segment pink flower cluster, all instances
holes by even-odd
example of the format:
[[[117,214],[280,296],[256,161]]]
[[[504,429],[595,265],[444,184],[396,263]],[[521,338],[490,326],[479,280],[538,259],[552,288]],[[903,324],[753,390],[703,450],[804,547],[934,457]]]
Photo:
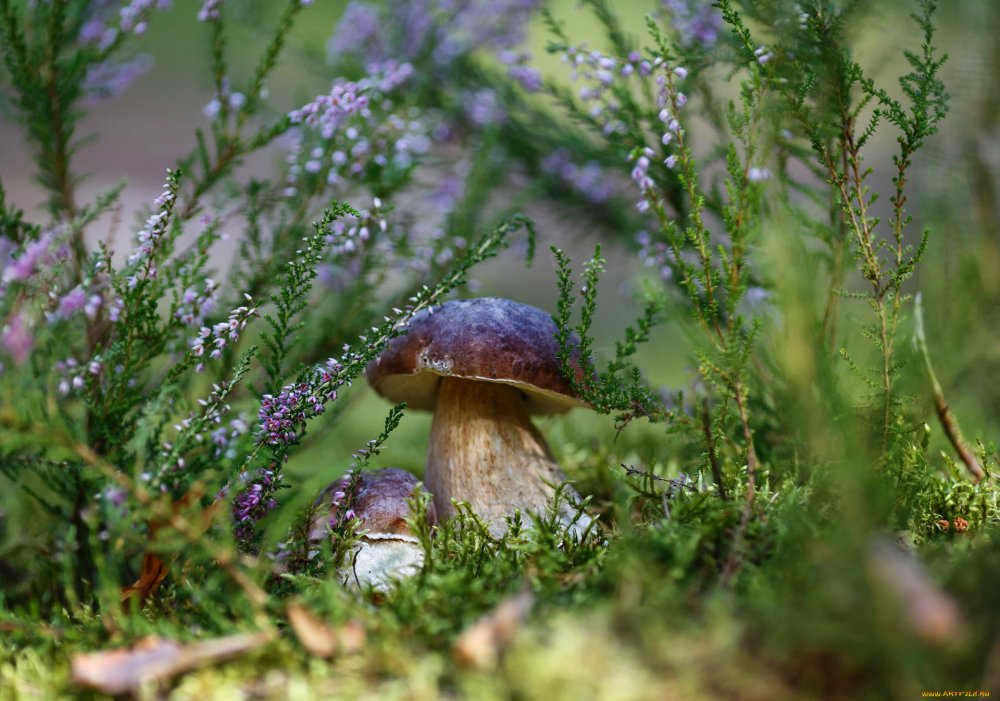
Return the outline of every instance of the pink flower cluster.
[[[226,321],[217,323],[211,327],[203,326],[196,337],[191,340],[191,352],[194,357],[203,358],[207,349],[210,358],[215,359],[221,357],[222,351],[226,346],[237,341],[240,334],[246,327],[252,317],[259,317],[259,313],[251,297],[245,293],[246,304],[231,311]],[[204,363],[200,362],[196,367],[196,372],[204,371]]]

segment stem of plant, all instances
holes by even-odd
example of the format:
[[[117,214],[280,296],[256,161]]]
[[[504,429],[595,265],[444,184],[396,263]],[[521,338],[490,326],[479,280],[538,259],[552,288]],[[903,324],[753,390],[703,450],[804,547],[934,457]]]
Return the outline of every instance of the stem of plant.
[[[914,343],[923,360],[931,384],[935,409],[939,420],[952,446],[972,476],[974,484],[980,482],[985,476],[984,470],[963,441],[957,421],[944,397],[942,389],[934,371],[927,346],[924,326],[921,295],[917,293],[915,301],[915,324]]]

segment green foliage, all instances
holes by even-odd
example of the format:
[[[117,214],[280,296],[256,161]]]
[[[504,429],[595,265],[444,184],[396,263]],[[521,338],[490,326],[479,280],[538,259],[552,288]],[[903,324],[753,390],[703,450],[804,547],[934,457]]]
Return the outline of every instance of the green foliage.
[[[276,309],[276,317],[268,314],[264,317],[272,331],[264,333],[263,340],[271,353],[262,360],[269,379],[269,391],[277,392],[286,373],[283,366],[290,348],[295,345],[296,335],[305,325],[304,321],[291,322],[297,316],[308,307],[308,296],[317,273],[316,269],[324,257],[326,230],[337,219],[346,214],[360,216],[356,210],[342,203],[326,210],[321,220],[313,225],[317,233],[306,240],[299,259],[290,261],[286,265],[286,273],[277,295],[271,297]]]
[[[541,13],[566,73],[541,79],[517,52],[486,56],[491,46],[514,46],[523,9],[438,2],[414,27],[389,20],[393,8],[353,7],[338,44],[330,92],[292,112],[272,114],[265,98],[308,3],[290,0],[253,47],[237,47],[233,6],[205,6],[202,18],[213,94],[209,128],[197,130],[123,258],[95,239],[97,221],[117,208],[122,183],[84,203],[77,188],[78,126],[90,108],[92,70],[122,65],[138,30],[102,4],[71,0],[22,4],[0,0],[0,86],[31,151],[47,201],[44,215],[24,214],[0,191],[0,673],[0,699],[69,694],[69,657],[160,635],[184,642],[257,629],[275,636],[262,650],[157,689],[164,697],[285,696],[294,685],[317,697],[428,698],[910,698],[920,691],[981,685],[998,632],[996,580],[1000,509],[993,442],[965,443],[957,416],[984,425],[952,385],[965,359],[934,333],[949,320],[924,315],[915,291],[941,289],[931,253],[945,242],[913,196],[949,107],[935,1],[917,3],[918,50],[904,50],[898,88],[883,86],[857,46],[871,17],[866,3],[674,2],[659,4],[642,23],[604,0],[583,2],[603,37],[585,47],[575,21]],[[414,318],[464,290],[474,269],[522,236],[528,266],[540,234],[555,239],[553,314],[561,373],[598,416],[551,420],[542,426],[554,456],[584,496],[567,526],[569,485],[556,485],[545,513],[512,512],[499,535],[462,501],[455,517],[434,525],[429,493],[411,493],[407,526],[424,558],[419,573],[385,588],[348,589],[338,576],[364,535],[351,509],[362,475],[399,444],[416,467],[402,404],[372,427],[352,385]],[[579,215],[598,239],[576,279],[571,254],[581,241],[536,227],[520,210]],[[611,314],[620,337],[607,339],[601,321],[623,251],[650,265],[624,295],[639,312]],[[248,177],[236,166],[267,146],[284,150],[273,174]],[[690,348],[685,382],[660,387],[675,338]],[[342,647],[328,660],[318,661],[296,610]],[[958,289],[975,299],[987,283],[969,278]],[[96,20],[111,33],[88,39]],[[903,342],[914,315],[913,351]],[[892,138],[891,165],[878,161]],[[483,657],[470,667],[469,644]]]

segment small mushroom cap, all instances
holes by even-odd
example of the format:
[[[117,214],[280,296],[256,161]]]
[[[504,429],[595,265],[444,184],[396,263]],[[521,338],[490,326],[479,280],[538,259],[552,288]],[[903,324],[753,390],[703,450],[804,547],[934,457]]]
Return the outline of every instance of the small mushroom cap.
[[[436,406],[437,390],[442,376],[496,382],[514,386],[523,392],[528,411],[534,414],[554,414],[589,405],[577,395],[568,379],[562,375],[558,358],[557,327],[549,314],[541,309],[502,298],[480,298],[445,302],[439,307],[415,315],[405,335],[393,339],[379,357],[367,365],[366,374],[369,382],[378,393],[393,402],[406,402],[411,408],[432,409]],[[573,365],[578,378],[583,375],[575,356]],[[574,336],[570,342],[577,348],[578,342]]]
[[[347,494],[351,480],[351,473],[347,474],[331,484],[321,493],[318,502],[331,504],[331,517],[335,517],[337,504],[346,499],[346,507],[353,511],[359,522],[360,529],[370,534],[393,534],[402,535],[410,533],[406,520],[410,513],[407,501],[418,488],[419,482],[416,477],[407,471],[399,468],[384,468],[379,470],[361,472],[354,494]],[[436,523],[436,511],[430,503],[428,517],[432,525]],[[343,498],[337,498],[338,493],[344,493]]]

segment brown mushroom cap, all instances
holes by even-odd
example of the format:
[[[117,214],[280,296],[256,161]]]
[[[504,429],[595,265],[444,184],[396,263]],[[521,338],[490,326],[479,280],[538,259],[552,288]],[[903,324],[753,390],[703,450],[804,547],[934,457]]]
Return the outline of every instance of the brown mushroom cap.
[[[447,302],[429,312],[421,312],[414,316],[405,335],[393,339],[379,357],[367,365],[366,374],[369,382],[378,393],[393,402],[406,402],[411,408],[433,409],[436,404],[438,385],[442,376],[509,384],[524,392],[527,410],[534,414],[558,414],[573,408],[589,406],[574,392],[571,383],[561,374],[556,337],[557,328],[550,315],[541,309],[502,298],[480,298]],[[575,357],[573,363],[578,378],[583,376]]]
[[[385,468],[377,470],[361,472],[357,479],[355,490],[352,494],[346,494],[347,507],[353,511],[363,531],[376,534],[409,534],[409,528],[405,520],[410,514],[407,501],[418,488],[419,482],[416,477],[407,471],[399,468]],[[331,503],[331,513],[336,507],[336,493],[347,492],[352,480],[352,474],[348,473],[324,489],[316,503]],[[433,525],[436,521],[436,513],[432,503],[429,507],[428,520]]]

